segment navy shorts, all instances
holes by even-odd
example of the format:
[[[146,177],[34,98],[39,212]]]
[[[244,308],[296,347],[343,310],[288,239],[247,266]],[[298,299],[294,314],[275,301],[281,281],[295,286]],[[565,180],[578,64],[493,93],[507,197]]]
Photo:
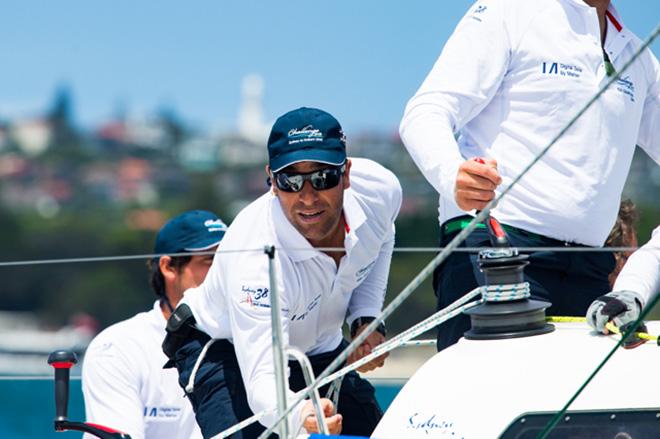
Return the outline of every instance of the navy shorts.
[[[531,295],[533,299],[546,301],[552,304],[546,311],[547,316],[583,316],[594,299],[610,291],[608,276],[615,267],[615,259],[611,253],[597,252],[562,252],[540,251],[530,254],[529,263],[524,270],[525,280],[530,283]],[[484,284],[484,277],[477,265],[477,253],[454,252],[434,271],[433,285],[437,301],[437,310],[444,308],[475,288]],[[464,332],[470,329],[470,320],[467,315],[461,314],[438,326],[437,346],[439,351],[457,342]],[[562,247],[566,246],[585,247],[578,244],[571,244],[516,229],[507,228],[506,232],[513,247]],[[475,229],[459,247],[484,247],[491,246],[486,229]],[[440,244],[444,248],[459,232],[457,231],[446,234],[442,226]]]

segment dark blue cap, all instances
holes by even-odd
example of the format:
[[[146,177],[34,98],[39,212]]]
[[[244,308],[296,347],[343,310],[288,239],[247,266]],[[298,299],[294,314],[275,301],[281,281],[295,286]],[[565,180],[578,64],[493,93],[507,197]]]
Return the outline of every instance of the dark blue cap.
[[[277,119],[272,128],[268,141],[269,164],[272,171],[277,172],[292,164],[303,161],[311,161],[325,163],[333,165],[342,165],[346,159],[346,139],[340,124],[331,114],[319,109],[302,107],[287,113]]]
[[[166,254],[201,251],[209,249],[219,243],[223,237],[227,228],[224,222],[214,214],[210,212],[202,210],[196,210],[192,211],[187,211],[173,218],[164,225],[159,232],[156,238],[154,252],[158,254]]]

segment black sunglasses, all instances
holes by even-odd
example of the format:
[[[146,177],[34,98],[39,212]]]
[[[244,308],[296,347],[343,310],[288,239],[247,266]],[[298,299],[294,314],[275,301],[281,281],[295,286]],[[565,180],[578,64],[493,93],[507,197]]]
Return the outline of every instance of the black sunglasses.
[[[279,189],[285,192],[298,192],[302,190],[305,181],[309,180],[312,186],[316,190],[324,190],[334,188],[339,184],[340,178],[344,173],[346,168],[345,164],[340,166],[327,168],[307,173],[289,173],[281,172],[274,174],[274,179],[276,184]]]

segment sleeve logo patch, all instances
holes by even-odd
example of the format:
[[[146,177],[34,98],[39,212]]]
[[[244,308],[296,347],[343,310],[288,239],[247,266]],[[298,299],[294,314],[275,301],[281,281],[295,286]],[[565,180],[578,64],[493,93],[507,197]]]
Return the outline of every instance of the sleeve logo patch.
[[[239,301],[240,304],[245,304],[251,307],[257,307],[270,308],[269,291],[267,287],[259,288],[255,288],[243,285],[241,292],[241,297]]]
[[[479,17],[487,10],[487,6],[483,5],[477,5],[472,11],[469,17],[479,22],[483,20]]]

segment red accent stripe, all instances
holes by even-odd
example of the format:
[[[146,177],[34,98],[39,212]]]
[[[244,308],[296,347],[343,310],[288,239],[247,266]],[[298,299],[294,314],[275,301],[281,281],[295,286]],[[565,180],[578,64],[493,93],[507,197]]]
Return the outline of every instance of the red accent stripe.
[[[90,423],[86,422],[85,425],[87,425],[109,433],[114,433],[125,434],[125,433],[119,430],[117,430],[101,425],[93,423]]]
[[[71,368],[74,364],[73,362],[55,362],[51,363],[51,366],[57,369],[67,369]]]
[[[616,19],[609,11],[606,11],[606,15],[610,20],[617,30],[618,31],[620,32],[623,28],[622,26]]]

